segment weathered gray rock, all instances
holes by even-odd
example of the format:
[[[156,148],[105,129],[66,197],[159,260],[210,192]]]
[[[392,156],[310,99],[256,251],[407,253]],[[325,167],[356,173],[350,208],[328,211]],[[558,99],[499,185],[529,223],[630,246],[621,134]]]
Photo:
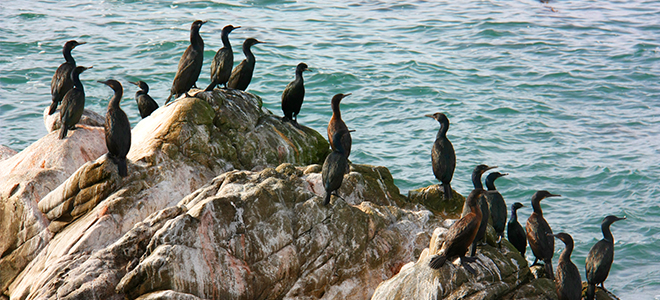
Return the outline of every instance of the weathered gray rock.
[[[1,292],[15,298],[39,298],[61,288],[62,283],[58,276],[68,276],[76,266],[120,239],[127,231],[153,213],[174,205],[185,196],[202,186],[217,175],[236,168],[257,170],[287,162],[303,165],[321,162],[329,151],[328,144],[320,134],[308,128],[298,129],[261,110],[259,99],[249,93],[235,92],[225,94],[219,91],[204,94],[207,101],[196,98],[182,98],[156,112],[139,123],[132,131],[133,143],[129,155],[129,177],[119,178],[115,165],[104,156],[81,167],[82,163],[64,163],[68,175],[49,184],[37,186],[43,193],[36,195],[25,193],[24,203],[30,203],[30,218],[40,226],[24,226],[14,220],[25,213],[15,214],[10,202],[3,201],[0,210],[14,218],[8,223],[25,232],[28,227],[31,233],[11,233],[11,237],[20,239],[24,236],[35,236],[28,251],[17,251],[17,241],[8,239],[0,262],[4,263],[0,280]],[[26,154],[24,161],[36,161],[48,165],[60,160],[90,156],[80,153],[86,142],[76,140],[76,135],[87,130],[97,131],[104,149],[91,160],[106,152],[102,128],[82,127],[64,140],[74,147],[53,153],[50,149],[41,149],[39,153]],[[3,191],[3,197],[20,192],[11,186]],[[19,154],[0,163],[6,166],[18,158]],[[21,189],[28,180],[19,179]],[[28,175],[29,180],[42,180]],[[104,281],[93,281],[92,286]],[[43,289],[47,283],[52,289]]]
[[[2,145],[0,145],[0,161],[4,160],[18,153],[18,152],[6,146]]]
[[[57,133],[50,133],[19,153],[12,156],[0,162],[0,229],[0,290],[6,289],[9,284],[18,274],[50,240],[53,234],[45,230],[48,225],[48,219],[37,209],[37,203],[52,190],[63,182],[83,164],[97,158],[107,151],[102,128],[94,127],[83,127],[73,131],[66,139],[60,140]]]
[[[78,123],[79,125],[83,125],[89,127],[103,127],[105,122],[105,117],[99,114],[93,111],[85,109],[82,116]],[[61,127],[60,111],[59,107],[53,115],[48,115],[49,107],[46,107],[43,114],[43,118],[45,127],[49,133],[54,131],[58,131]]]

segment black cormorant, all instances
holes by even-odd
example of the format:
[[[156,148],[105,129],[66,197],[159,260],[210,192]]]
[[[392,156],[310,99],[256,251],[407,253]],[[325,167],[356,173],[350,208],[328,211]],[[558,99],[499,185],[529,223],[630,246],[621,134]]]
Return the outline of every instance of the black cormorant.
[[[582,292],[582,283],[580,274],[575,264],[571,261],[570,257],[574,247],[574,242],[571,236],[565,233],[558,233],[553,236],[564,242],[565,247],[560,256],[558,262],[557,273],[555,281],[556,291],[558,296],[558,300],[580,300]]]
[[[60,139],[64,139],[67,135],[68,130],[73,130],[80,119],[84,111],[85,99],[85,95],[83,86],[79,78],[80,73],[92,68],[91,65],[89,68],[81,66],[76,66],[70,74],[73,84],[73,88],[69,90],[63,98],[60,112],[61,128],[59,136]]]
[[[527,244],[527,240],[525,231],[521,225],[518,221],[517,216],[517,210],[524,206],[519,202],[515,202],[511,207],[511,218],[508,223],[507,228],[507,237],[510,243],[520,252],[523,257],[525,257],[525,255]]]
[[[350,155],[352,143],[352,139],[348,128],[342,119],[339,105],[342,99],[350,95],[352,95],[349,93],[345,94],[338,94],[334,95],[331,101],[331,105],[333,113],[328,125],[327,132],[330,145],[333,150],[337,149],[339,143],[341,143],[341,148],[345,151],[345,155],[347,159]],[[335,134],[341,132],[341,135],[337,135]]]
[[[456,164],[455,152],[452,144],[446,136],[449,126],[449,120],[445,114],[439,112],[432,115],[426,115],[424,116],[432,118],[440,123],[440,128],[436,136],[436,139],[432,148],[432,164],[433,172],[437,180],[440,181],[443,187],[444,198],[449,201],[452,197],[452,189],[450,183],[452,179]]]
[[[332,153],[327,156],[322,168],[322,180],[326,193],[323,204],[326,205],[330,202],[331,196],[333,193],[337,196],[337,191],[341,186],[345,172],[348,168],[348,161],[345,155],[344,150],[340,143],[337,148]],[[344,133],[340,132],[335,133],[335,137],[339,138]]]
[[[498,245],[504,236],[504,231],[506,226],[507,216],[506,204],[501,194],[496,189],[494,182],[496,179],[507,175],[506,173],[494,172],[487,176],[485,181],[487,189],[491,192],[486,196],[489,201],[489,210],[492,221],[493,228],[497,234],[498,238]]]
[[[51,88],[52,102],[49,109],[49,115],[52,115],[56,111],[57,107],[63,98],[70,89],[73,88],[73,82],[71,78],[71,71],[76,67],[76,63],[70,52],[77,46],[86,43],[84,42],[78,42],[74,40],[70,40],[65,43],[62,52],[66,62],[59,66],[51,80]]]
[[[141,117],[141,118],[145,118],[151,114],[154,111],[159,108],[158,104],[153,100],[151,96],[148,95],[149,90],[149,86],[145,82],[141,81],[131,82],[129,83],[136,85],[141,89],[137,91],[135,97]]]
[[[587,300],[594,300],[596,285],[599,284],[604,291],[604,282],[608,276],[614,257],[614,239],[610,229],[611,224],[617,221],[626,219],[625,217],[621,218],[611,215],[609,215],[602,220],[601,228],[604,238],[596,243],[589,252],[586,259],[586,278],[588,283],[587,294]]]
[[[237,67],[232,70],[227,86],[232,89],[246,90],[251,81],[255,65],[255,57],[251,51],[251,46],[260,43],[266,43],[253,38],[249,38],[244,41],[243,46],[243,52],[246,57]]]
[[[466,262],[474,261],[474,258],[467,259],[465,255],[476,236],[482,218],[480,209],[477,203],[479,198],[483,196],[486,191],[478,188],[473,190],[469,195],[466,201],[471,210],[468,214],[464,216],[452,225],[446,234],[441,248],[431,260],[429,266],[434,269],[438,269],[442,267],[447,259],[457,256],[461,258],[461,263],[469,272],[474,274],[476,272]]]
[[[98,81],[107,85],[113,89],[114,94],[108,104],[104,126],[105,130],[105,139],[109,158],[118,166],[118,172],[121,177],[127,176],[127,167],[126,156],[130,149],[131,143],[131,130],[130,123],[126,115],[120,107],[121,99],[123,95],[123,87],[118,81],[110,79],[106,81]]]
[[[536,258],[532,265],[535,265],[539,259],[543,261],[545,265],[545,271],[550,279],[554,281],[554,277],[552,265],[552,259],[554,252],[554,239],[551,235],[552,231],[546,220],[544,219],[542,210],[540,205],[540,201],[548,197],[560,197],[560,195],[552,194],[549,192],[544,190],[542,191],[537,191],[532,197],[531,201],[533,209],[533,212],[527,220],[526,227],[527,240],[533,253]]]
[[[308,66],[304,63],[299,63],[296,68],[295,75],[295,79],[286,86],[281,98],[281,106],[284,114],[283,121],[293,121],[297,126],[297,117],[300,111],[304,98],[305,92],[303,74],[304,71],[309,71]]]
[[[230,77],[232,71],[234,60],[233,51],[228,36],[234,30],[240,28],[240,26],[235,27],[231,25],[227,25],[222,29],[221,38],[223,45],[216,53],[212,61],[211,68],[211,82],[205,91],[212,91],[216,85],[222,85],[227,89],[227,83]]]
[[[176,98],[182,94],[188,92],[192,87],[196,87],[196,82],[200,74],[203,64],[204,46],[204,42],[199,33],[201,26],[207,21],[195,20],[191,26],[190,33],[190,44],[185,51],[180,59],[177,72],[173,81],[170,93],[167,99],[166,104],[171,100],[172,96]]]

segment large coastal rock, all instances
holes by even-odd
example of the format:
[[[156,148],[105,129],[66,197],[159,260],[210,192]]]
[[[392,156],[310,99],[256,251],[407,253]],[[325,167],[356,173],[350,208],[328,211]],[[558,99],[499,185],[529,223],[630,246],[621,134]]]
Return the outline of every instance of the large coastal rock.
[[[90,127],[103,127],[105,122],[104,112],[102,115],[90,110],[85,109],[78,123],[80,125],[84,125]],[[50,107],[46,107],[43,113],[44,124],[48,132],[58,131],[61,127],[61,121],[60,110],[59,108],[51,115],[48,114]]]

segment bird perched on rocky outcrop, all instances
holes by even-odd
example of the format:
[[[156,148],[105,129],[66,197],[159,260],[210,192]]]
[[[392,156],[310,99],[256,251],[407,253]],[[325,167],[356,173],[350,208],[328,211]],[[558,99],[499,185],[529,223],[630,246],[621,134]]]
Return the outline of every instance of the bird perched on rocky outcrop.
[[[452,179],[456,164],[455,152],[452,144],[446,136],[449,126],[449,120],[445,114],[438,112],[432,115],[426,115],[424,116],[432,118],[440,123],[440,128],[436,136],[436,139],[433,145],[431,154],[432,162],[432,167],[434,175],[438,181],[440,181],[443,187],[444,199],[449,200],[452,198],[452,189],[450,183]]]
[[[476,252],[477,243],[484,239],[486,232],[490,215],[490,209],[489,211],[488,201],[485,195],[477,199],[478,206],[480,207],[482,219],[477,233],[475,238],[472,243],[470,251],[470,256],[474,256]],[[488,166],[483,164],[475,167],[472,173],[472,178],[474,188],[484,189],[481,180],[482,174],[491,169],[497,168],[497,166]],[[464,205],[464,214],[466,213],[465,211],[466,203]]]
[[[333,193],[337,196],[337,191],[341,186],[344,174],[348,168],[348,163],[343,146],[339,143],[336,149],[334,150],[327,156],[322,168],[322,180],[326,193],[323,204],[325,205],[329,204]],[[343,132],[335,132],[335,138],[339,138]]]
[[[340,143],[343,150],[347,159],[350,155],[352,143],[352,139],[348,128],[344,122],[341,117],[340,107],[340,103],[342,99],[350,95],[352,95],[349,93],[345,94],[338,94],[334,95],[331,101],[331,105],[333,113],[328,125],[327,132],[329,142],[332,149],[335,150],[338,148]],[[339,135],[336,133],[341,133]]]
[[[574,242],[571,236],[566,233],[560,233],[553,235],[553,236],[561,240],[565,244],[565,248],[562,252],[558,261],[555,283],[557,295],[559,300],[580,300],[582,293],[582,286],[581,277],[577,267],[571,260],[570,257],[574,247]]]
[[[492,220],[492,224],[495,231],[498,237],[498,245],[504,236],[504,231],[506,226],[507,216],[506,204],[501,194],[496,188],[494,184],[495,180],[498,178],[508,175],[507,173],[494,172],[489,174],[486,178],[485,182],[487,188],[490,192],[487,196],[489,207],[490,216]]]
[[[227,89],[227,83],[231,75],[234,61],[233,51],[228,35],[234,30],[240,28],[240,26],[227,25],[222,29],[221,38],[223,45],[216,53],[212,61],[211,68],[211,82],[205,91],[211,91],[218,85],[222,85]]]
[[[64,139],[67,135],[68,130],[73,130],[80,119],[84,111],[85,99],[85,94],[83,86],[79,78],[80,73],[92,68],[91,65],[89,68],[82,66],[76,66],[70,74],[73,84],[73,88],[69,90],[63,98],[60,112],[61,128],[59,136],[60,139]]]
[[[196,86],[196,82],[201,72],[203,63],[204,47],[204,42],[199,33],[201,26],[207,22],[205,21],[197,20],[192,23],[190,31],[190,44],[186,49],[180,59],[175,77],[173,81],[170,93],[165,103],[167,104],[173,96],[176,98],[182,94],[188,92],[191,88]]]
[[[543,190],[541,191],[537,191],[532,197],[531,201],[533,209],[533,212],[527,220],[526,227],[527,239],[535,257],[534,266],[541,259],[545,265],[545,272],[552,281],[554,277],[552,265],[552,259],[554,252],[554,238],[551,236],[553,231],[545,219],[540,205],[540,201],[548,197],[560,197],[560,195],[552,194],[547,191]]]
[[[281,107],[284,114],[282,121],[290,121],[297,125],[297,117],[301,109],[304,99],[305,92],[303,74],[304,71],[310,71],[306,63],[299,63],[296,68],[294,80],[288,84],[282,94],[281,101]]]
[[[614,257],[614,239],[610,229],[611,224],[617,221],[626,219],[625,217],[621,218],[611,215],[609,215],[602,220],[601,229],[604,237],[592,247],[589,252],[586,259],[586,278],[588,283],[587,294],[587,300],[593,300],[595,295],[596,285],[600,284],[601,288],[605,291],[604,282],[608,276]]]
[[[521,254],[524,258],[525,255],[527,244],[526,232],[518,221],[517,216],[517,210],[522,207],[525,207],[519,202],[515,202],[511,207],[511,217],[508,223],[507,228],[507,238],[511,243]]]
[[[430,261],[429,266],[434,269],[438,269],[442,267],[447,259],[454,257],[460,257],[462,265],[470,272],[474,274],[476,272],[466,263],[477,260],[473,257],[467,258],[465,255],[476,236],[480,224],[482,219],[481,210],[478,205],[478,199],[484,195],[486,191],[482,189],[474,189],[469,195],[466,201],[471,210],[468,214],[463,217],[451,226],[446,234],[445,239],[439,251]]]
[[[114,94],[109,103],[107,109],[104,127],[105,131],[105,139],[109,158],[118,166],[118,172],[121,177],[127,176],[127,167],[126,156],[130,149],[131,143],[131,132],[130,123],[124,111],[120,108],[120,104],[123,93],[123,87],[118,81],[110,79],[106,81],[98,81],[107,85],[114,90]]]
[[[242,48],[243,48],[243,52],[246,58],[232,71],[228,82],[227,87],[231,89],[246,90],[250,83],[252,78],[255,65],[256,61],[255,57],[251,51],[251,47],[256,44],[266,43],[253,38],[249,38],[244,41]]]
[[[129,82],[139,87],[141,89],[136,92],[135,97],[138,107],[141,118],[145,118],[151,114],[154,111],[159,108],[158,104],[156,103],[150,95],[148,95],[149,90],[149,86],[143,81],[139,81],[135,82]]]
[[[75,40],[70,40],[65,43],[62,53],[65,59],[65,62],[59,66],[52,78],[51,83],[51,90],[52,102],[49,109],[49,115],[52,115],[55,111],[67,92],[73,88],[73,81],[71,77],[71,73],[76,66],[76,63],[70,52],[76,47],[86,43],[84,42],[78,42]]]

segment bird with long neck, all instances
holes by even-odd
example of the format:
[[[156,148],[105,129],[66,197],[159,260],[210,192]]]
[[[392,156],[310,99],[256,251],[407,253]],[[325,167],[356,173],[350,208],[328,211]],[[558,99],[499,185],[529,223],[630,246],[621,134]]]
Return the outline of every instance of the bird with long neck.
[[[297,125],[297,117],[301,109],[304,99],[305,92],[303,74],[304,71],[310,71],[306,63],[299,63],[296,68],[294,80],[288,84],[282,94],[281,101],[281,107],[284,114],[282,121],[291,121],[295,125]]]
[[[496,188],[494,184],[495,180],[501,177],[509,175],[507,173],[493,172],[487,176],[485,181],[488,191],[492,191],[487,196],[489,206],[489,210],[492,221],[493,227],[498,237],[498,245],[500,244],[501,240],[504,235],[504,231],[506,226],[507,216],[507,211],[506,204],[500,192]]]
[[[250,83],[252,78],[255,66],[256,60],[254,55],[251,51],[251,47],[256,44],[266,43],[253,38],[249,38],[244,41],[242,48],[244,54],[246,58],[232,71],[228,82],[227,87],[231,89],[246,90]]]
[[[446,115],[442,113],[438,112],[431,115],[426,115],[424,116],[432,118],[440,123],[440,127],[433,145],[431,153],[433,173],[437,180],[441,182],[443,189],[444,199],[449,201],[452,197],[452,193],[451,182],[456,164],[456,158],[454,149],[452,144],[446,136],[450,124]]]
[[[335,150],[334,150],[327,156],[322,168],[322,180],[326,193],[323,204],[328,205],[331,199],[331,195],[333,194],[337,195],[337,191],[341,186],[344,174],[348,168],[348,163],[343,146],[340,143]],[[336,138],[341,137],[342,132],[335,133]]]
[[[511,217],[508,223],[507,228],[507,238],[511,243],[521,254],[524,258],[526,252],[527,242],[526,233],[524,229],[518,221],[517,210],[524,206],[519,202],[515,202],[511,207]]]
[[[142,81],[138,81],[134,82],[128,82],[135,85],[141,89],[136,92],[135,97],[138,107],[141,118],[145,118],[151,114],[154,111],[159,108],[158,104],[156,103],[150,95],[148,95],[149,87],[146,82]]]
[[[566,233],[559,233],[552,236],[561,240],[565,244],[565,248],[562,252],[559,258],[555,282],[556,290],[559,300],[581,300],[582,286],[581,277],[577,267],[571,260],[570,257],[574,247],[574,241],[570,235]]]
[[[532,266],[537,264],[538,260],[542,260],[545,265],[545,272],[552,281],[554,277],[552,265],[552,259],[554,252],[554,238],[551,237],[552,232],[551,228],[545,219],[540,205],[540,201],[548,197],[560,197],[560,195],[552,194],[547,191],[543,190],[541,191],[537,191],[532,197],[531,201],[533,209],[533,212],[528,219],[526,225],[526,229],[527,239],[535,257],[535,260]]]
[[[227,83],[231,75],[234,60],[233,51],[229,38],[229,34],[234,30],[240,28],[240,26],[227,25],[223,29],[221,35],[221,40],[224,46],[217,51],[212,61],[211,68],[211,82],[205,91],[211,91],[218,85],[222,84],[226,90],[227,86]]]
[[[478,205],[480,208],[482,213],[481,214],[482,218],[479,229],[475,238],[472,243],[470,251],[470,256],[475,256],[476,253],[477,243],[483,240],[485,236],[490,216],[490,212],[487,199],[485,195],[478,199]],[[473,184],[475,188],[483,189],[483,186],[481,182],[481,178],[483,174],[488,170],[494,169],[498,166],[488,166],[483,164],[475,167],[472,173],[472,178]],[[464,208],[465,210],[465,203]]]
[[[196,82],[201,72],[203,63],[204,47],[204,42],[199,32],[202,25],[207,21],[195,20],[191,26],[190,31],[190,44],[186,49],[180,59],[175,77],[173,81],[170,93],[165,103],[167,104],[173,96],[176,98],[189,91],[192,87],[196,87]]]
[[[586,278],[588,283],[587,294],[587,300],[593,300],[595,295],[596,285],[600,284],[600,287],[605,291],[604,282],[609,275],[609,271],[613,262],[614,254],[614,239],[610,229],[610,225],[617,221],[623,220],[627,217],[620,218],[612,215],[609,215],[602,220],[601,227],[603,238],[592,247],[589,252],[586,259]]]
[[[341,117],[340,107],[340,103],[342,99],[352,94],[349,93],[345,94],[338,94],[334,95],[331,101],[331,105],[333,113],[328,125],[327,132],[330,145],[333,150],[337,149],[339,143],[341,143],[341,146],[345,153],[347,160],[350,155],[352,143],[352,139],[348,128],[344,122]],[[336,133],[341,133],[341,135],[336,135]]]
[[[71,53],[74,48],[85,43],[86,42],[78,42],[74,40],[70,40],[65,43],[62,52],[65,59],[65,62],[59,66],[52,78],[51,83],[51,90],[52,102],[49,108],[49,115],[52,115],[56,110],[60,102],[61,102],[68,91],[73,88],[73,83],[71,73],[76,66],[76,63]]]
[[[430,261],[429,266],[434,269],[438,269],[442,267],[447,259],[454,257],[460,257],[462,266],[471,273],[475,274],[475,270],[466,263],[477,260],[473,257],[469,258],[465,257],[469,247],[475,238],[482,219],[481,210],[478,205],[478,200],[487,192],[482,189],[474,189],[469,195],[466,201],[471,210],[468,214],[464,216],[453,224],[445,235],[445,239],[440,249]]]
[[[123,87],[118,81],[110,79],[106,81],[98,81],[113,89],[114,93],[108,104],[104,125],[106,146],[108,150],[108,157],[118,166],[118,172],[121,177],[127,176],[127,167],[126,156],[130,149],[131,143],[131,132],[130,123],[124,111],[120,108],[120,104],[123,93]]]
[[[90,66],[89,68],[82,66],[76,66],[70,75],[73,83],[73,88],[69,90],[62,100],[62,105],[60,113],[61,128],[59,136],[59,139],[65,139],[69,130],[73,130],[80,119],[84,111],[85,99],[85,94],[83,85],[79,78],[79,75],[86,70],[93,68]]]

